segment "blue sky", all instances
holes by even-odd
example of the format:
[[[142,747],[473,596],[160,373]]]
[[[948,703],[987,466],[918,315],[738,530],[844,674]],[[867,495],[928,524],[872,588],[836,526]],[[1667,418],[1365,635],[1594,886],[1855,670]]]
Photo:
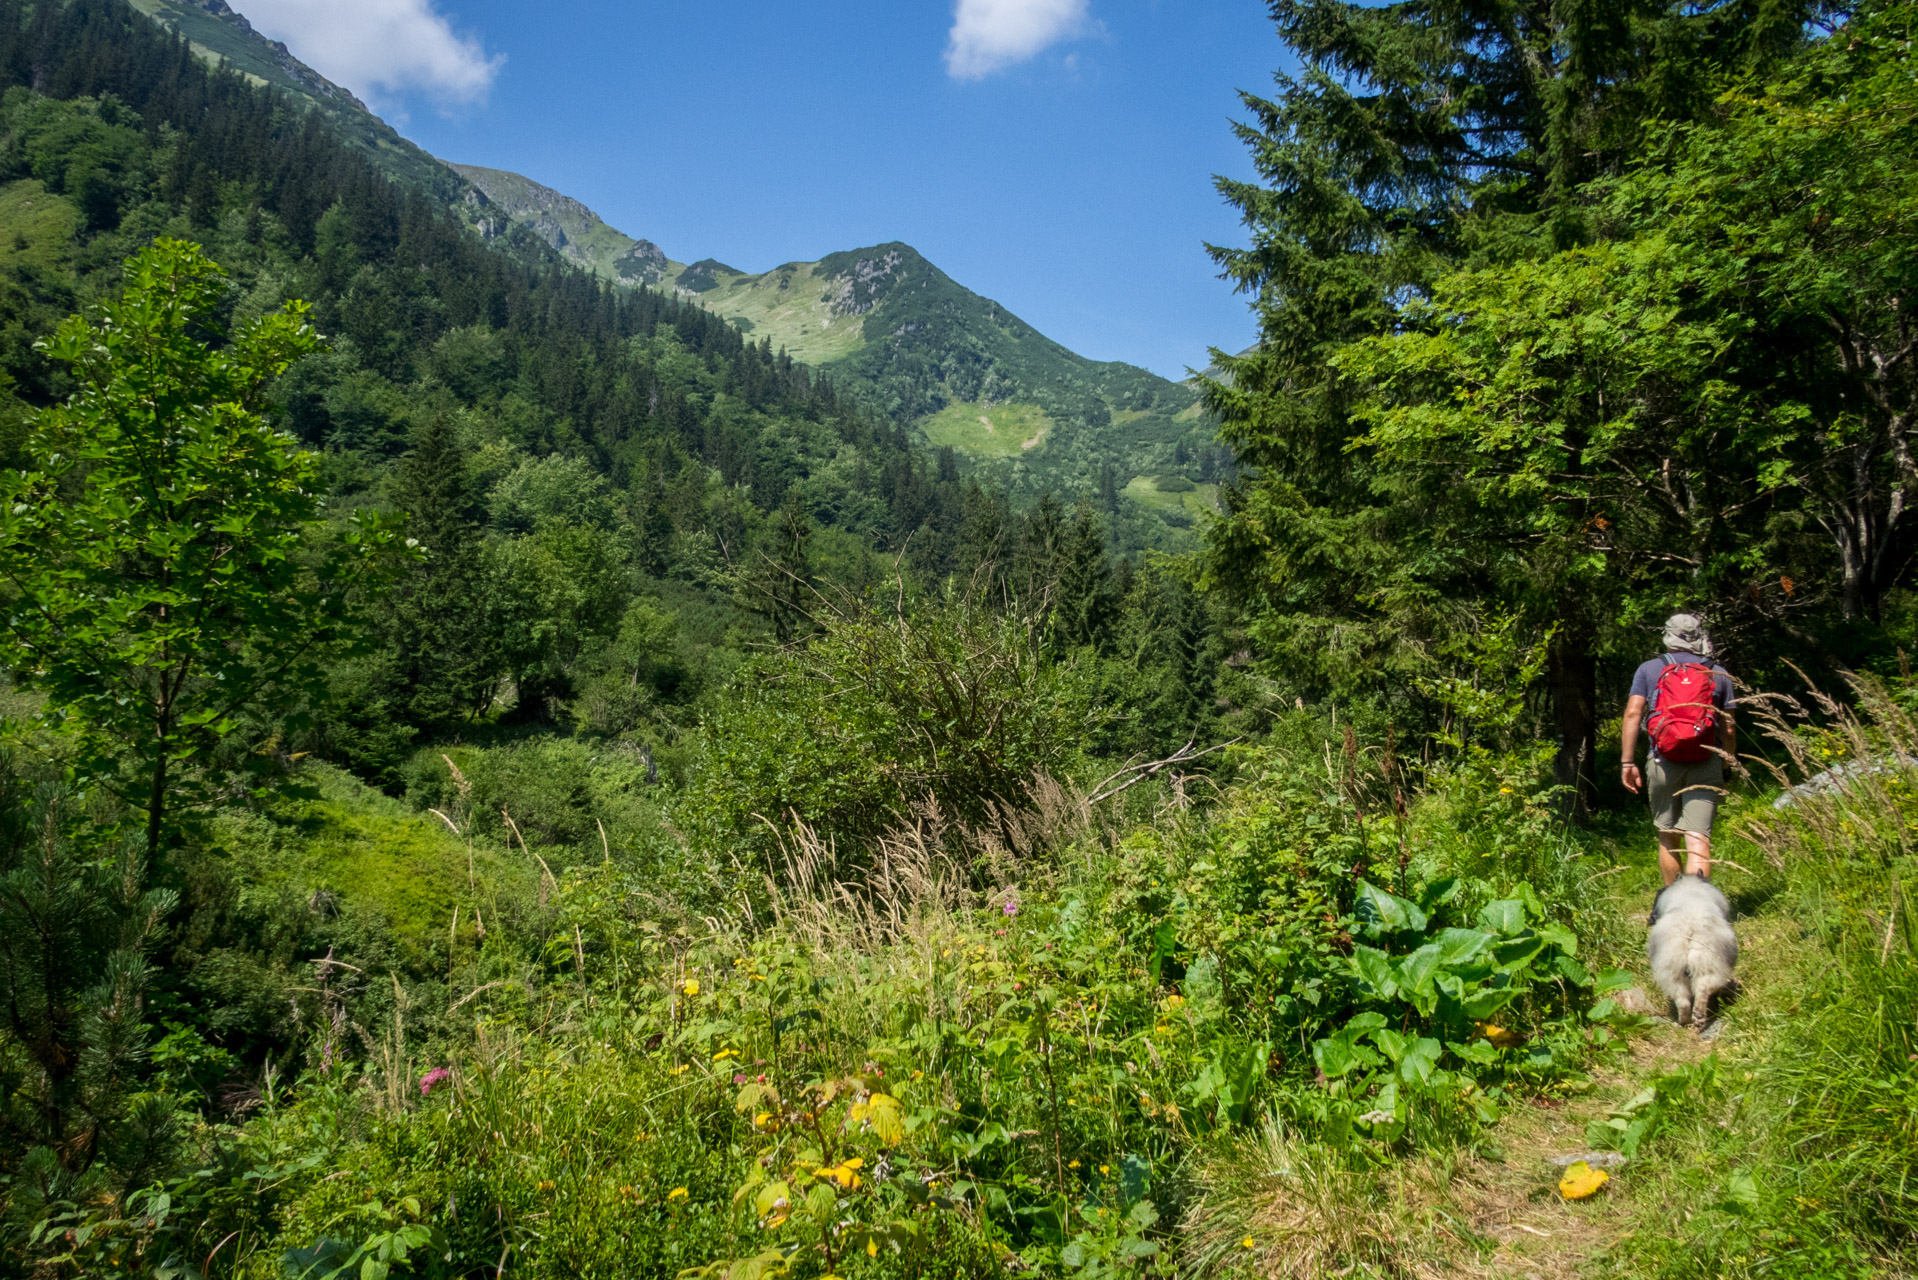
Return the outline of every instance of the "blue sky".
[[[1282,53],[1260,0],[827,0],[806,4],[761,0],[546,0],[234,0],[236,8],[324,73],[356,90],[421,146],[446,159],[515,170],[582,200],[619,230],[653,240],[678,261],[712,257],[747,272],[890,240],[908,241],[965,286],[998,300],[1049,335],[1091,358],[1128,360],[1174,378],[1205,362],[1208,346],[1241,349],[1255,334],[1244,300],[1218,279],[1201,242],[1239,240],[1239,225],[1211,187],[1212,173],[1249,176],[1249,162],[1227,127],[1240,114],[1237,88],[1265,89]]]

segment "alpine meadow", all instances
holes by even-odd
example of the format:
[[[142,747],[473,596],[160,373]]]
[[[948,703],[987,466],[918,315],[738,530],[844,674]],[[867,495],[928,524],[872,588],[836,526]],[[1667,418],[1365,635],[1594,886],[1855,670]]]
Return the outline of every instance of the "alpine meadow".
[[[431,156],[221,0],[0,0],[0,1280],[916,1280],[921,1277],[1784,1280],[1918,1275],[1918,158],[1918,0],[1219,0],[1266,12],[1272,80],[1238,88],[1245,175],[1214,180],[1239,235],[1206,250],[1256,319],[1258,342],[1181,381],[1071,351],[897,239],[748,272],[629,235],[534,176]],[[1703,871],[1729,903],[1737,981],[1696,1012],[1646,951],[1661,885]],[[1669,671],[1702,672],[1696,747],[1676,729]],[[1660,791],[1677,768],[1712,770],[1703,808]]]

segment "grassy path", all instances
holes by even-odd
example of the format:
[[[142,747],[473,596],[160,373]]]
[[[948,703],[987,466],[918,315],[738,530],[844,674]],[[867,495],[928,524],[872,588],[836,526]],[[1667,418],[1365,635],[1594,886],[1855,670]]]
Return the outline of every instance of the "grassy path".
[[[1515,1112],[1497,1127],[1502,1163],[1479,1162],[1459,1189],[1461,1207],[1469,1206],[1480,1234],[1499,1243],[1482,1268],[1457,1273],[1513,1277],[1616,1276],[1626,1261],[1602,1257],[1641,1232],[1661,1230],[1687,1211],[1691,1185],[1702,1172],[1696,1161],[1723,1154],[1718,1143],[1705,1150],[1677,1140],[1685,1125],[1616,1172],[1602,1192],[1587,1201],[1567,1202],[1555,1192],[1556,1170],[1545,1162],[1549,1157],[1588,1150],[1584,1128],[1634,1096],[1652,1080],[1716,1054],[1730,1093],[1768,1050],[1777,1007],[1794,999],[1806,954],[1797,922],[1774,912],[1740,919],[1742,997],[1725,1015],[1710,1042],[1661,1018],[1631,1041],[1627,1053],[1599,1068],[1590,1091],[1558,1101],[1545,1098]],[[1644,978],[1642,988],[1659,1007],[1665,1003],[1645,972],[1643,956],[1634,956],[1628,966]]]
[[[1741,998],[1724,1013],[1709,1042],[1659,1016],[1632,1036],[1623,1050],[1595,1065],[1589,1087],[1517,1106],[1492,1129],[1476,1153],[1418,1161],[1399,1175],[1397,1192],[1402,1228],[1417,1241],[1404,1255],[1410,1276],[1480,1280],[1538,1280],[1654,1274],[1635,1239],[1680,1235],[1687,1220],[1722,1195],[1741,1153],[1750,1156],[1763,1145],[1740,1102],[1741,1085],[1766,1058],[1781,1022],[1796,1007],[1821,961],[1820,950],[1778,900],[1754,889],[1753,878],[1727,869],[1719,874],[1739,913]],[[1555,1192],[1559,1172],[1548,1159],[1591,1150],[1584,1129],[1639,1093],[1652,1080],[1694,1064],[1716,1053],[1726,1096],[1702,1114],[1681,1115],[1590,1200],[1568,1203]],[[1616,953],[1603,961],[1634,972],[1651,1004],[1662,1011],[1665,1005],[1635,944],[1644,937],[1645,912],[1657,884],[1648,873],[1641,885],[1630,875],[1610,900],[1618,918]]]

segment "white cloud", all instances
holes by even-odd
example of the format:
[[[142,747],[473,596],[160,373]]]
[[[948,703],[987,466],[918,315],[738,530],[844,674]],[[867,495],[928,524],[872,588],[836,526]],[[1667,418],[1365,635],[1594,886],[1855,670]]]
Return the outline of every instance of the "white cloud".
[[[958,0],[945,59],[949,74],[958,79],[976,79],[1033,57],[1051,45],[1078,32],[1085,22],[1089,0]]]
[[[505,60],[504,55],[488,56],[478,39],[456,32],[447,18],[435,9],[433,0],[243,0],[246,17],[264,34],[287,44],[294,56],[368,101],[391,100],[406,92],[423,92],[448,107],[482,101]]]

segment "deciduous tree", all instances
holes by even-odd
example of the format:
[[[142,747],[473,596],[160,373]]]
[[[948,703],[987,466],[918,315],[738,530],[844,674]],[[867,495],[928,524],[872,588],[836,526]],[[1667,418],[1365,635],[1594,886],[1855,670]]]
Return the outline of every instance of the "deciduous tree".
[[[162,239],[127,262],[125,293],[92,316],[67,319],[45,349],[71,366],[80,388],[66,403],[40,415],[26,446],[31,469],[0,474],[0,580],[7,584],[3,660],[17,683],[46,694],[43,722],[72,736],[79,772],[110,787],[143,813],[149,848],[163,852],[170,804],[177,793],[202,790],[217,771],[216,750],[252,718],[297,717],[324,686],[324,660],[361,633],[351,601],[355,588],[393,559],[394,533],[385,523],[356,515],[333,524],[316,489],[316,460],[260,416],[271,380],[320,342],[296,302],[226,334],[221,321],[225,282],[217,266],[192,244]]]

